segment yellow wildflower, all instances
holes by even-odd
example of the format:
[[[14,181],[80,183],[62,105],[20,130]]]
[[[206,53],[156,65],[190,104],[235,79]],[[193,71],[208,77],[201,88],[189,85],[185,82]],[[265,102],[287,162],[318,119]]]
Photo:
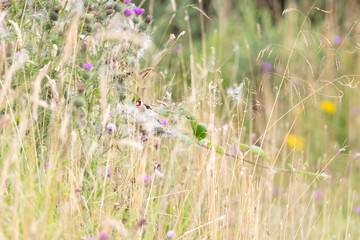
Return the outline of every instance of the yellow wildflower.
[[[293,148],[294,148],[298,151],[299,151],[303,150],[304,146],[305,140],[303,137],[294,135],[295,134],[289,134],[287,138],[288,145]]]
[[[334,114],[334,113],[336,109],[335,103],[331,101],[321,101],[320,104],[320,108],[324,111],[330,114]]]

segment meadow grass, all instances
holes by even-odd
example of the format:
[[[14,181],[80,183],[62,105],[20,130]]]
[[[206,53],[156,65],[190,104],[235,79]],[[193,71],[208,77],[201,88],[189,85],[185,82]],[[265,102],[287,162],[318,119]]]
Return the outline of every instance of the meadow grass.
[[[359,154],[360,105],[358,91],[359,76],[357,71],[359,65],[358,20],[353,10],[360,7],[355,0],[341,6],[337,1],[303,1],[297,5],[292,1],[282,15],[274,20],[269,10],[249,0],[237,3],[230,1],[190,2],[173,0],[162,3],[153,0],[129,3],[122,1],[4,1],[0,15],[0,144],[0,239],[315,239],[358,239],[360,235]],[[135,104],[139,99],[152,106],[152,110]],[[146,14],[135,14],[135,7],[144,8]]]

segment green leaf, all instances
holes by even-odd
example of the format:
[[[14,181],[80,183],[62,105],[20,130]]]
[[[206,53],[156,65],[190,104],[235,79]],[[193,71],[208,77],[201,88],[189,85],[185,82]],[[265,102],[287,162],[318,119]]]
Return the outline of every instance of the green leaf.
[[[168,117],[170,113],[170,110],[163,108],[154,108],[155,111],[159,114],[163,116]]]
[[[179,114],[184,116],[190,120],[196,120],[195,116],[187,109],[183,107],[181,109],[180,107]]]
[[[263,149],[255,145],[251,145],[241,144],[240,142],[240,147],[243,148],[249,149],[249,151],[258,155],[266,158],[267,160],[268,158],[265,153]]]
[[[196,147],[201,148],[196,142],[187,135],[181,135],[178,137],[182,140],[181,141],[190,145],[194,145],[195,143]]]
[[[225,153],[225,149],[221,146],[216,145],[214,144],[210,141],[206,139],[203,139],[199,141],[199,144],[204,145],[208,147],[213,148],[215,149],[221,153]]]
[[[203,139],[207,136],[207,130],[205,124],[200,122],[200,123],[197,122],[193,120],[191,122],[192,127],[193,131],[193,132],[195,136],[199,141]]]

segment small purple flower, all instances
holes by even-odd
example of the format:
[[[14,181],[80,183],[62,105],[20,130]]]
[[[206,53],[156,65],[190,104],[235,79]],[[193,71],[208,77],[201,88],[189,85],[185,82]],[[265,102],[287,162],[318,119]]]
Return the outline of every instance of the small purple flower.
[[[111,169],[109,167],[106,171],[108,179],[109,178],[111,177]]]
[[[130,17],[133,13],[130,9],[126,8],[124,11],[124,14],[128,17]]]
[[[360,213],[360,205],[358,205],[354,207],[354,212],[356,213]]]
[[[112,132],[113,131],[117,130],[116,129],[116,125],[113,123],[108,123],[106,127],[109,132],[110,135]]]
[[[109,113],[109,117],[112,118],[114,117],[112,113]]]
[[[169,230],[166,235],[167,235],[168,238],[171,239],[175,236],[175,232],[173,230]]]
[[[134,11],[137,15],[141,15],[144,14],[145,10],[143,8],[139,8],[135,7],[134,10]]]
[[[356,158],[360,158],[360,150],[356,150],[354,156]]]
[[[161,124],[166,126],[167,124],[168,126],[168,119],[159,119],[159,121]]]
[[[50,167],[50,163],[48,162],[46,162],[45,167],[48,169]]]
[[[83,66],[85,69],[90,70],[92,69],[93,65],[93,64],[88,63],[84,63]]]
[[[22,54],[19,50],[17,53],[16,51],[16,55],[19,56]]]
[[[109,239],[109,235],[107,233],[101,232],[99,238],[99,240],[108,240]]]
[[[268,72],[272,70],[272,66],[271,63],[267,62],[263,62],[262,65],[262,69],[264,72]]]
[[[280,191],[279,188],[280,187],[274,187],[272,193],[274,195],[278,195]]]
[[[124,4],[125,3],[127,4],[131,2],[131,0],[124,0]]]
[[[235,145],[233,145],[229,153],[230,154],[233,156],[237,156],[238,152],[237,146]]]
[[[146,182],[151,182],[152,180],[152,176],[147,176],[149,177],[145,177],[144,180]]]
[[[334,35],[333,42],[336,46],[337,45],[341,45],[341,44],[343,41],[342,37],[338,35],[336,35],[335,37]]]
[[[315,190],[313,193],[313,198],[316,200],[320,200],[321,199],[323,195],[321,191],[319,190]]]
[[[106,65],[107,63],[107,65],[111,63],[111,58],[106,58],[105,63]]]
[[[350,113],[353,115],[357,115],[358,113],[359,112],[357,107],[354,106],[350,108]]]

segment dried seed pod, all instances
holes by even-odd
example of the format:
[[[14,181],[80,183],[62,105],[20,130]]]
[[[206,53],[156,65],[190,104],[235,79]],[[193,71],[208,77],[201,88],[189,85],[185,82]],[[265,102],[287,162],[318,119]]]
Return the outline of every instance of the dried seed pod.
[[[107,15],[110,15],[114,13],[114,9],[108,9],[106,12]]]
[[[54,7],[53,11],[58,14],[60,10],[60,8],[56,6],[57,7]]]
[[[150,15],[149,15],[145,18],[145,22],[149,24],[151,24],[152,20],[152,16]]]

